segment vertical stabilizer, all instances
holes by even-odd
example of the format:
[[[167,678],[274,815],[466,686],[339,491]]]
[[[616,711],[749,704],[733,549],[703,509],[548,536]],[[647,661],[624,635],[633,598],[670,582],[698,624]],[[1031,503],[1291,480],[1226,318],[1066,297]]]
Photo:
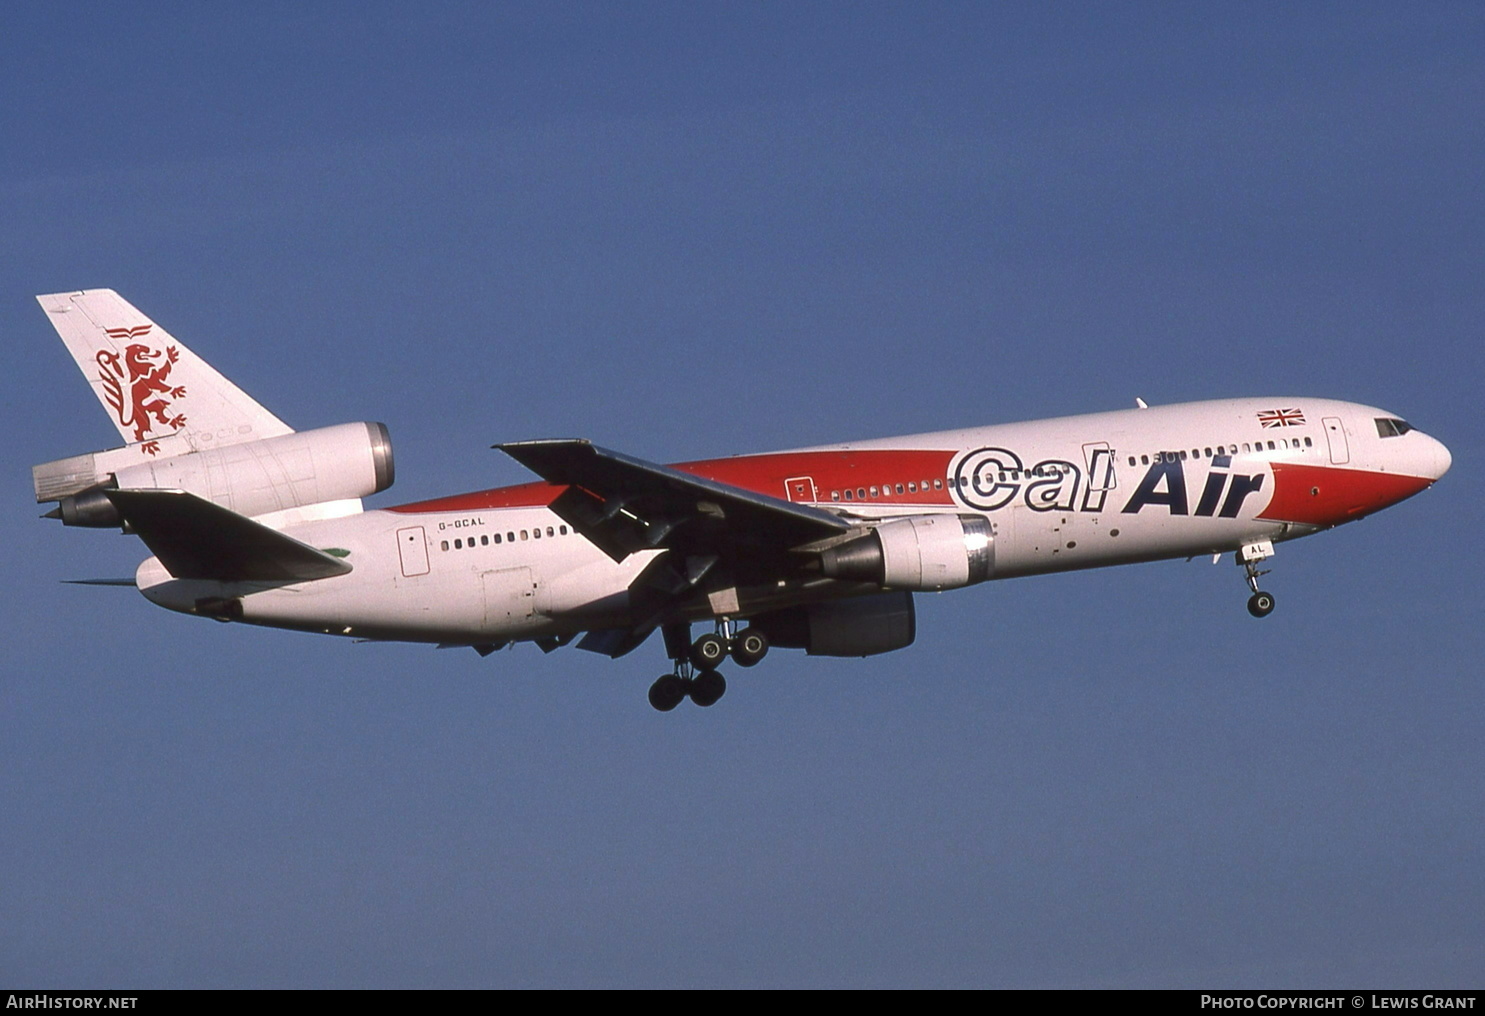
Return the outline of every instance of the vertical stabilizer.
[[[36,297],[136,460],[177,455],[289,434],[294,431],[112,290],[101,289]]]

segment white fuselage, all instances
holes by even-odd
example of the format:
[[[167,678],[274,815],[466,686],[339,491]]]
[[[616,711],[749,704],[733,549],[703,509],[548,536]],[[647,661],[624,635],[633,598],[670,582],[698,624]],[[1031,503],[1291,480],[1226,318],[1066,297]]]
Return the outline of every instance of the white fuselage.
[[[862,525],[920,515],[977,515],[989,520],[993,534],[993,579],[1229,551],[1314,533],[1380,509],[1423,490],[1448,470],[1449,452],[1430,436],[1388,423],[1394,414],[1352,403],[1298,398],[1211,401],[959,430],[681,464],[680,471],[779,499],[812,505]],[[547,507],[564,488],[536,482],[296,525],[283,532],[354,565],[344,576],[286,585],[174,580],[153,557],[140,566],[136,581],[147,598],[172,609],[195,613],[201,602],[239,598],[244,622],[359,637],[479,645],[633,624],[630,585],[663,550],[642,550],[616,562]],[[732,597],[692,600],[675,620],[756,612],[882,589],[803,573],[732,591]]]

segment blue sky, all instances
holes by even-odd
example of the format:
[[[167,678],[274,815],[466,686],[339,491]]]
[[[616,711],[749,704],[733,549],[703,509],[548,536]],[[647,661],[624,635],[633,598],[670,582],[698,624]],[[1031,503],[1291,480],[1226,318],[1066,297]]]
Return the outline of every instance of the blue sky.
[[[0,326],[11,352],[4,420],[6,647],[0,699],[0,983],[57,986],[1454,986],[1478,984],[1485,943],[1485,755],[1478,516],[1485,246],[1485,16],[1477,4],[1317,5],[91,5],[9,10],[0,40]],[[296,428],[381,419],[396,442],[398,483],[378,505],[525,480],[495,441],[578,435],[660,462],[1214,396],[1304,393],[1383,405],[1451,446],[1455,469],[1434,489],[1382,515],[1281,549],[1268,580],[1279,610],[1254,622],[1238,569],[1197,560],[1021,580],[919,599],[918,644],[865,662],[774,653],[712,709],[654,714],[643,693],[665,665],[657,642],[616,663],[577,651],[437,652],[211,624],[159,611],[131,591],[60,585],[59,578],[129,575],[143,554],[135,539],[37,521],[29,465],[110,445],[115,437],[31,295],[88,286],[115,288]]]

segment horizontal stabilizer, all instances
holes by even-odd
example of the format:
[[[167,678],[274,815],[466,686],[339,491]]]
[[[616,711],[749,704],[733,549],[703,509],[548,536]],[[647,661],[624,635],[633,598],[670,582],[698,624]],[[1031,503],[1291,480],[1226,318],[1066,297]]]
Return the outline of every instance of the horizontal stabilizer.
[[[108,490],[106,496],[174,578],[223,581],[305,581],[347,574],[353,569],[349,563],[202,498],[179,490]]]

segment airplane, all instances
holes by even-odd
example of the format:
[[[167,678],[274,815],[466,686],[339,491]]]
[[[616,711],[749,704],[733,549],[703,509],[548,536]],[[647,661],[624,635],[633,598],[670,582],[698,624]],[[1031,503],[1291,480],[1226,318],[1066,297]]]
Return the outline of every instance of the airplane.
[[[1021,576],[1231,552],[1249,586],[1248,612],[1265,618],[1276,602],[1257,582],[1276,544],[1327,530],[1396,504],[1433,485],[1452,465],[1448,448],[1387,410],[1341,401],[1300,397],[1238,398],[1131,409],[663,465],[574,439],[519,441],[494,445],[540,477],[536,482],[370,509],[361,500],[393,485],[394,461],[388,429],[369,421],[296,432],[110,289],[39,295],[38,300],[126,444],[33,467],[35,498],[66,526],[118,528],[138,535],[151,553],[131,580],[92,580],[133,586],[159,607],[212,619],[354,638],[471,647],[483,656],[520,641],[550,652],[567,644],[618,659],[659,631],[672,666],[648,690],[654,709],[713,705],[727,690],[721,664],[752,667],[774,646],[836,657],[863,657],[907,648],[916,638],[914,596]]]

